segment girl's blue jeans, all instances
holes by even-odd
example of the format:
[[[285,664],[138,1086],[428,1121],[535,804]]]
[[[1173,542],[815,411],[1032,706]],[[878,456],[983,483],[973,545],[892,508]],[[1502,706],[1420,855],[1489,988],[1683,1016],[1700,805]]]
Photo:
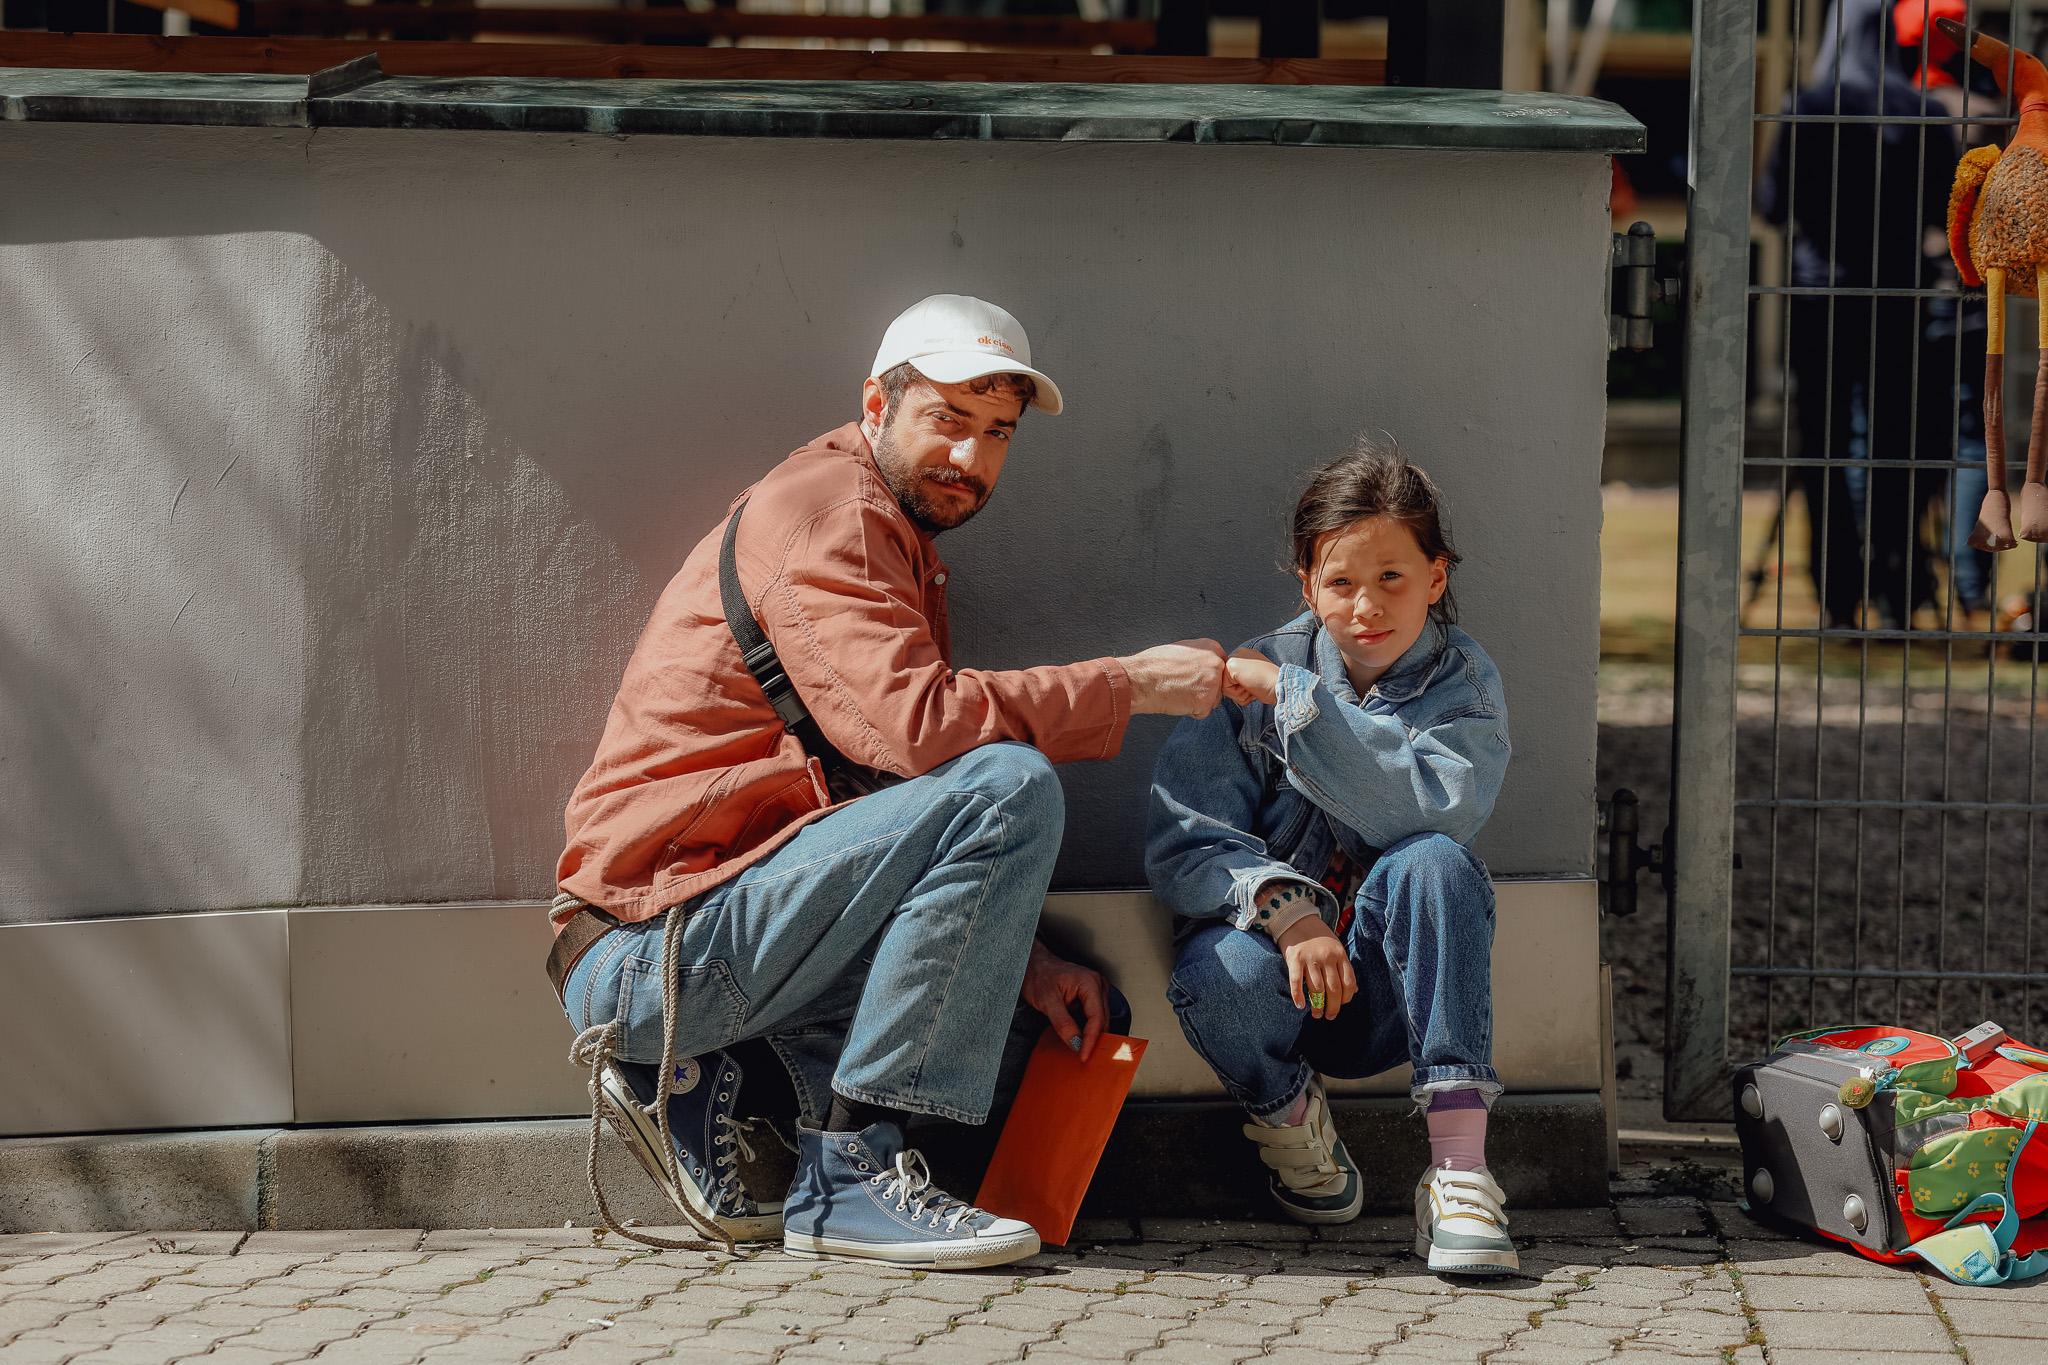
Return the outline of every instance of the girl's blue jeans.
[[[1490,1101],[1502,1089],[1491,1063],[1492,1010],[1490,962],[1495,899],[1488,871],[1468,850],[1444,835],[1426,834],[1407,838],[1385,851],[1363,880],[1346,946],[1360,989],[1334,1020],[1319,1020],[1293,1004],[1283,953],[1265,934],[1219,923],[1202,927],[1181,941],[1168,995],[1190,1044],[1208,1062],[1231,1095],[1253,1116],[1265,1118],[1288,1111],[1316,1072],[1342,1079],[1368,1078],[1407,1061],[1415,1067],[1410,1089],[1421,1104],[1432,1091],[1478,1088]]]
[[[1007,1047],[1012,1051],[1022,978],[1063,832],[1063,791],[1048,759],[1029,745],[990,744],[815,821],[734,879],[666,913],[683,916],[676,1056],[690,1056],[754,1038],[765,1039],[787,1065],[805,1113],[822,1119],[833,1095],[974,1124],[987,1119]],[[577,1030],[620,1019],[622,1059],[657,1064],[662,1054],[662,917],[613,929],[588,950],[566,980],[565,1007]]]

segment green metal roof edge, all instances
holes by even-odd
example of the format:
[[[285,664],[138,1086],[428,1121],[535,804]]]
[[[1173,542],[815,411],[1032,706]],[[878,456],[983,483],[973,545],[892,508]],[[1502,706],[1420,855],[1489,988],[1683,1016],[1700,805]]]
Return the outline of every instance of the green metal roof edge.
[[[191,74],[0,67],[0,120],[280,127],[307,126],[621,134],[1329,146],[1432,150],[1512,150],[1618,154],[1644,151],[1647,131],[1636,119],[1604,100],[1537,93],[1346,86],[1096,84],[952,82],[373,77],[324,97],[308,98],[306,77],[256,74]]]

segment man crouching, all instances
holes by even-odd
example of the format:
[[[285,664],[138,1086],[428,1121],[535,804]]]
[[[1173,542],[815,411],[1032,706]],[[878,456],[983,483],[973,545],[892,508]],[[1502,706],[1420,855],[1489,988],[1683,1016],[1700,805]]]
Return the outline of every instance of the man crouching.
[[[1040,1239],[1026,1223],[994,1217],[937,1188],[902,1132],[912,1114],[985,1123],[1019,996],[1086,1057],[1107,1021],[1112,994],[1097,974],[1054,957],[1034,935],[1063,832],[1063,796],[1052,763],[1114,757],[1132,713],[1204,716],[1220,699],[1224,651],[1208,639],[1158,646],[1133,656],[1013,671],[954,670],[950,664],[944,566],[932,538],[969,520],[991,496],[1026,405],[1057,415],[1063,403],[1013,316],[978,299],[939,294],[916,305],[891,324],[863,392],[861,419],[796,450],[726,511],[663,593],[627,667],[596,756],[568,803],[550,972],[579,1031],[614,1023],[614,1059],[601,1078],[628,1144],[676,1204],[742,1241],[781,1237],[791,1253],[946,1267],[999,1265],[1036,1253]],[[794,1092],[796,1177],[783,1205],[754,1201],[738,1181],[738,1130],[761,1103],[740,1104],[741,1083]],[[668,1176],[657,1129],[666,985],[673,991],[674,1057],[667,1112],[680,1184]]]

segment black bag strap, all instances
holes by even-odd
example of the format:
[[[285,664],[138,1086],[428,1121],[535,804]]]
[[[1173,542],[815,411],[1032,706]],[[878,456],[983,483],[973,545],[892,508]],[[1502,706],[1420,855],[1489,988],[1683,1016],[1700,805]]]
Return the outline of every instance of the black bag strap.
[[[771,642],[766,637],[745,598],[736,568],[735,537],[745,506],[744,500],[733,512],[725,529],[720,553],[719,572],[721,599],[728,626],[748,668],[786,728],[796,736],[806,753],[818,759],[828,775],[843,771],[849,764],[842,754],[828,741],[795,690]]]

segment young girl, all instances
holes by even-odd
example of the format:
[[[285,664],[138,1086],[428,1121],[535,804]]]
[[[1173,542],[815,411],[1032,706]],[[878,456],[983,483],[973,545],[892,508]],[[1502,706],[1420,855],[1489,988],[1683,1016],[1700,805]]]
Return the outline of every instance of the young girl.
[[[1435,1270],[1489,1275],[1519,1269],[1499,1190],[1484,1166],[1487,1107],[1502,1090],[1491,1063],[1490,953],[1494,904],[1488,871],[1467,849],[1492,811],[1510,753],[1500,674],[1476,641],[1458,629],[1447,577],[1457,561],[1432,481],[1391,447],[1366,441],[1316,473],[1293,514],[1292,560],[1307,610],[1236,652],[1228,665],[1227,701],[1204,718],[1181,721],[1155,767],[1146,858],[1150,886],[1176,916],[1177,959],[1168,994],[1189,1040],[1253,1120],[1243,1128],[1271,1173],[1271,1196],[1298,1222],[1336,1224],[1357,1216],[1363,1183],[1334,1127],[1318,1074],[1359,1079],[1411,1062],[1413,1094],[1426,1116],[1433,1160],[1416,1187],[1417,1250]]]

